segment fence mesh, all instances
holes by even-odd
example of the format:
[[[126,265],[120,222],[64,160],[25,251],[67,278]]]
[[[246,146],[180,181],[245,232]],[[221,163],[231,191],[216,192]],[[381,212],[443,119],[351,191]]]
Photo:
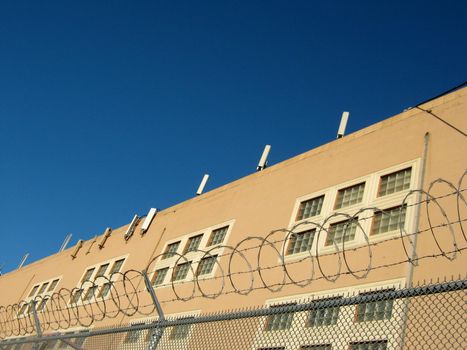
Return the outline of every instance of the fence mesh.
[[[141,321],[122,327],[81,330],[59,334],[10,339],[0,342],[0,349],[10,350],[49,349],[115,349],[128,350],[151,349],[190,349],[283,350],[323,350],[336,349],[359,350],[410,349],[467,349],[465,322],[467,280],[453,281],[409,288],[380,290],[352,295],[337,295],[329,298],[292,302],[249,310],[210,315],[200,315],[162,321]]]

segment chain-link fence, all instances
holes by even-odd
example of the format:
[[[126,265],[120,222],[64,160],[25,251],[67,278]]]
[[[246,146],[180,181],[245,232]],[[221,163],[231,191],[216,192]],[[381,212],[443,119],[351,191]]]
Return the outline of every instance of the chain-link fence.
[[[66,333],[10,339],[0,342],[0,349],[10,350],[49,349],[119,349],[123,350],[150,349],[194,349],[279,350],[325,350],[334,349],[357,350],[410,349],[467,349],[465,323],[467,279],[454,281],[401,289],[387,289],[344,296],[340,295],[319,299],[275,305],[249,310],[208,315],[188,316],[176,319],[141,321],[122,327],[70,331]]]

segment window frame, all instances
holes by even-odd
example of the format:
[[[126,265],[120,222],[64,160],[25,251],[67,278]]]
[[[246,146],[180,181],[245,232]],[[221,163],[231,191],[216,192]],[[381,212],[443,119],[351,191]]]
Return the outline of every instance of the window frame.
[[[199,234],[195,235],[189,237],[184,247],[183,254],[185,254],[197,251],[199,248],[203,240],[204,233]],[[194,239],[198,239],[197,242],[196,247],[193,249],[191,246],[191,242],[195,241],[194,240]]]
[[[371,221],[370,236],[372,237],[391,234],[395,232],[400,232],[401,226],[404,231],[406,229],[407,215],[408,208],[406,203],[405,205],[400,205],[393,207],[387,208],[377,211],[373,212],[373,217]],[[403,212],[404,216],[403,220],[398,219],[398,227],[394,229],[389,229],[383,232],[374,232],[377,224],[381,229],[381,222],[385,216],[389,215],[394,210],[399,210],[399,212]],[[381,218],[378,224],[376,222],[378,214]]]
[[[25,299],[24,298],[24,303],[17,312],[15,317],[18,318],[26,317],[31,311],[30,303],[37,298],[41,298],[40,302],[36,306],[36,312],[43,312],[45,308],[47,303],[50,299],[62,279],[63,275],[59,275],[61,276],[56,276],[47,280],[42,281],[38,283],[34,283],[29,293]],[[39,293],[44,286],[46,286],[40,294]],[[39,311],[38,306],[41,305],[41,309]],[[51,288],[55,281],[57,281],[53,287]]]
[[[219,261],[216,262],[211,273],[198,276],[196,276],[197,269],[199,264],[203,258],[216,255],[221,257],[225,247],[221,244],[212,246],[208,246],[209,240],[213,231],[226,227],[227,227],[223,243],[227,242],[232,232],[235,221],[233,218],[232,220],[226,221],[185,234],[185,235],[176,237],[166,241],[161,250],[162,251],[158,256],[151,270],[150,280],[154,281],[156,272],[164,268],[169,268],[169,281],[161,285],[152,286],[155,288],[163,288],[170,287],[173,283],[177,283],[180,281],[172,281],[172,272],[175,267],[175,264],[179,265],[189,260],[191,263],[191,272],[182,281],[195,277],[202,279],[209,278],[215,275]],[[164,258],[164,253],[169,245],[180,241],[178,252],[182,246],[184,254],[177,253],[175,257]],[[197,236],[202,236],[197,251],[184,252],[190,239]]]
[[[78,306],[83,304],[83,302],[88,303],[92,303],[100,299],[106,300],[111,294],[110,288],[104,297],[102,292],[106,285],[114,281],[118,278],[118,274],[124,267],[128,260],[129,254],[121,256],[118,256],[86,267],[78,283],[68,301],[68,305]],[[111,272],[115,263],[122,260],[123,261],[118,272]],[[96,285],[96,288],[91,299],[86,299],[88,290]],[[98,275],[99,270],[106,265],[107,265],[103,275],[99,276]],[[76,303],[74,294],[80,291],[81,289],[80,297],[79,295]],[[89,279],[85,279],[89,271],[93,271],[89,275]]]
[[[303,258],[307,255],[326,254],[336,251],[335,244],[326,245],[329,228],[337,222],[351,217],[362,208],[375,208],[386,210],[400,205],[410,191],[418,188],[420,163],[420,158],[411,160],[394,165],[342,183],[336,184],[324,189],[301,196],[295,199],[295,203],[290,218],[288,227],[290,232],[302,232],[316,227],[315,237],[310,253],[286,254],[288,242],[283,245],[284,258],[285,262]],[[345,242],[345,249],[351,249],[366,245],[368,240],[371,244],[399,234],[399,229],[379,234],[372,234],[373,220],[365,220],[369,215],[363,213],[358,223],[354,239]],[[382,177],[411,168],[410,188],[384,196],[378,197],[379,188]],[[360,183],[365,183],[362,201],[347,207],[336,209],[334,207],[339,190],[351,187]],[[297,221],[301,203],[324,195],[323,203],[320,215]],[[412,204],[416,201],[415,194],[407,197],[405,204],[407,204],[404,231],[416,230],[414,216],[415,210]],[[336,247],[341,250],[342,243]]]
[[[310,228],[306,230],[301,230],[297,232],[293,232],[289,235],[288,236],[285,249],[284,250],[284,256],[301,256],[309,254],[309,252],[311,252],[314,245],[315,240],[317,231],[316,228]],[[308,243],[306,246],[307,249],[298,251],[299,252],[290,252],[292,243],[294,246],[298,240],[298,236],[305,235],[308,233],[310,233],[311,237],[311,241],[308,248]],[[293,251],[296,248],[292,248]]]

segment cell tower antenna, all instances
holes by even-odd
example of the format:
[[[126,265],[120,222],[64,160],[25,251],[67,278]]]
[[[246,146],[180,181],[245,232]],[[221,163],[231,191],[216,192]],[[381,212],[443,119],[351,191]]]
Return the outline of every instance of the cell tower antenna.
[[[196,193],[196,195],[201,195],[203,192],[206,184],[209,178],[209,174],[205,174],[200,184]]]
[[[24,264],[29,256],[29,253],[26,253],[23,257],[19,265],[18,264],[18,269],[20,269]]]
[[[339,127],[337,134],[337,139],[341,138],[344,136],[346,127],[348,120],[349,116],[349,112],[345,111],[342,114],[342,115]]]
[[[259,161],[258,165],[256,169],[257,171],[261,171],[265,169],[267,166],[267,160],[271,147],[270,145],[266,145],[264,149],[261,157]]]
[[[66,237],[60,248],[59,252],[61,252],[65,250],[72,237],[72,235],[70,232]]]

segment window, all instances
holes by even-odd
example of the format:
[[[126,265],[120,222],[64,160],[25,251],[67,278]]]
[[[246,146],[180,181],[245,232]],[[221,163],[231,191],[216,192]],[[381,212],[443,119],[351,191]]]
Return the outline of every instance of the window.
[[[386,319],[390,319],[392,315],[393,301],[392,299],[385,299],[361,304],[357,305],[355,321],[358,322],[364,322],[381,320]],[[380,292],[361,293],[360,295],[364,295],[380,293]]]
[[[39,287],[39,285],[36,285],[36,287],[35,285],[28,296],[29,297],[33,297],[36,293]]]
[[[349,349],[352,350],[386,350],[387,348],[387,340],[379,340],[375,341],[370,341],[362,342],[350,343],[349,345]]]
[[[176,281],[185,279],[189,271],[191,262],[187,262],[187,263],[180,264],[175,267],[173,275],[173,281]]]
[[[120,270],[125,260],[126,259],[122,259],[115,261],[115,262],[112,267],[109,273],[110,276],[115,273],[120,272]]]
[[[54,279],[47,290],[47,292],[53,292],[53,291],[57,285],[59,281],[60,280],[56,279],[55,280]]]
[[[158,270],[157,269],[153,277],[153,286],[161,285],[164,281],[165,277],[166,276],[169,269],[168,266],[167,268],[163,268]]]
[[[26,303],[22,305],[18,313],[18,315],[23,315],[28,307],[29,305],[30,304],[26,304]]]
[[[175,242],[168,245],[166,249],[164,255],[163,253],[162,259],[166,259],[171,257],[174,256],[177,251],[180,244],[180,241],[176,242]]]
[[[44,297],[38,305],[37,307],[37,311],[43,311],[49,299],[49,297]]]
[[[344,240],[345,242],[353,240],[355,237],[357,226],[358,217],[351,220],[346,220],[341,222],[335,223],[330,225],[327,237],[326,238],[325,246],[332,245],[334,241],[336,244],[340,243]],[[344,238],[345,235],[345,240]]]
[[[339,306],[332,306],[330,307],[320,307],[314,308],[310,311],[308,320],[307,325],[309,327],[315,327],[322,326],[335,325],[337,322],[339,314]],[[339,299],[340,297],[336,298],[322,299],[318,302],[325,301],[330,301]]]
[[[46,289],[49,283],[48,282],[43,284],[42,285],[38,293],[38,295],[41,295]]]
[[[311,249],[315,233],[315,229],[310,230],[298,233],[292,233],[290,236],[289,243],[287,249],[286,254],[289,255],[295,254],[307,251]]]
[[[301,202],[296,220],[298,221],[301,220],[314,216],[319,215],[321,212],[322,207],[324,200],[324,195],[314,198]]]
[[[213,230],[210,237],[209,241],[207,245],[208,246],[216,245],[221,243],[224,241],[228,228],[228,226],[226,226],[221,228]]]
[[[81,282],[83,283],[84,282],[90,280],[91,277],[94,272],[95,268],[90,268],[92,269],[88,269],[83,277]]]
[[[362,202],[363,196],[365,186],[365,182],[345,188],[338,191],[335,207],[337,209],[343,208]]]
[[[383,211],[375,212],[373,222],[371,233],[372,235],[379,234],[391,231],[404,227],[406,214],[406,205],[388,209]]]
[[[96,274],[95,279],[96,279],[105,275],[105,271],[106,273],[108,266],[109,268],[109,263],[108,263],[101,265],[98,270]]]
[[[59,282],[59,278],[55,278],[38,284],[33,286],[27,297],[24,299],[24,304],[20,304],[20,307],[16,316],[18,317],[22,317],[28,314],[32,311],[31,305],[31,301],[35,298],[40,297],[40,298],[35,305],[37,311],[43,311],[54,290]]]
[[[186,253],[197,250],[200,244],[203,235],[196,235],[198,236],[190,237],[185,248],[184,253]]]
[[[279,314],[275,314],[268,316],[265,327],[265,331],[285,330],[290,328],[293,320],[293,313],[281,313]],[[274,306],[271,306],[271,308],[287,306],[285,305],[278,305]],[[286,304],[289,305],[296,305],[294,304]]]
[[[191,326],[191,324],[183,324],[179,325],[173,326],[170,336],[170,339],[184,339],[188,337]],[[185,319],[192,319],[195,317],[188,317],[186,318],[182,318]]]
[[[82,289],[78,289],[72,294],[71,303],[72,305],[77,304],[77,303],[80,299],[83,292],[83,290]]]
[[[89,301],[93,298],[98,287],[99,286],[91,286],[87,291],[84,298],[84,301]]]
[[[105,298],[109,293],[111,288],[111,284],[109,283],[105,283],[101,288],[99,295],[99,298]]]
[[[401,170],[381,177],[379,189],[378,193],[378,197],[384,196],[393,193],[402,191],[410,188],[411,172],[412,168],[408,168]]]
[[[134,343],[138,341],[140,335],[142,330],[138,329],[139,330],[132,330],[128,331],[126,336],[124,340],[125,343]],[[133,327],[145,324],[143,323],[138,323],[131,326]]]
[[[320,344],[318,345],[304,345],[300,347],[300,350],[330,350],[332,349],[331,344]]]
[[[197,271],[197,276],[208,274],[212,272],[215,262],[216,264],[217,255],[215,256],[208,257],[201,259],[201,260],[198,266]]]
[[[88,267],[85,272],[80,282],[72,295],[70,302],[71,305],[75,305],[81,301],[82,302],[90,301],[96,298],[101,299],[106,298],[109,294],[112,288],[112,284],[108,279],[116,280],[118,276],[111,276],[115,273],[120,271],[126,258],[121,258],[117,260],[111,259],[93,267]]]

